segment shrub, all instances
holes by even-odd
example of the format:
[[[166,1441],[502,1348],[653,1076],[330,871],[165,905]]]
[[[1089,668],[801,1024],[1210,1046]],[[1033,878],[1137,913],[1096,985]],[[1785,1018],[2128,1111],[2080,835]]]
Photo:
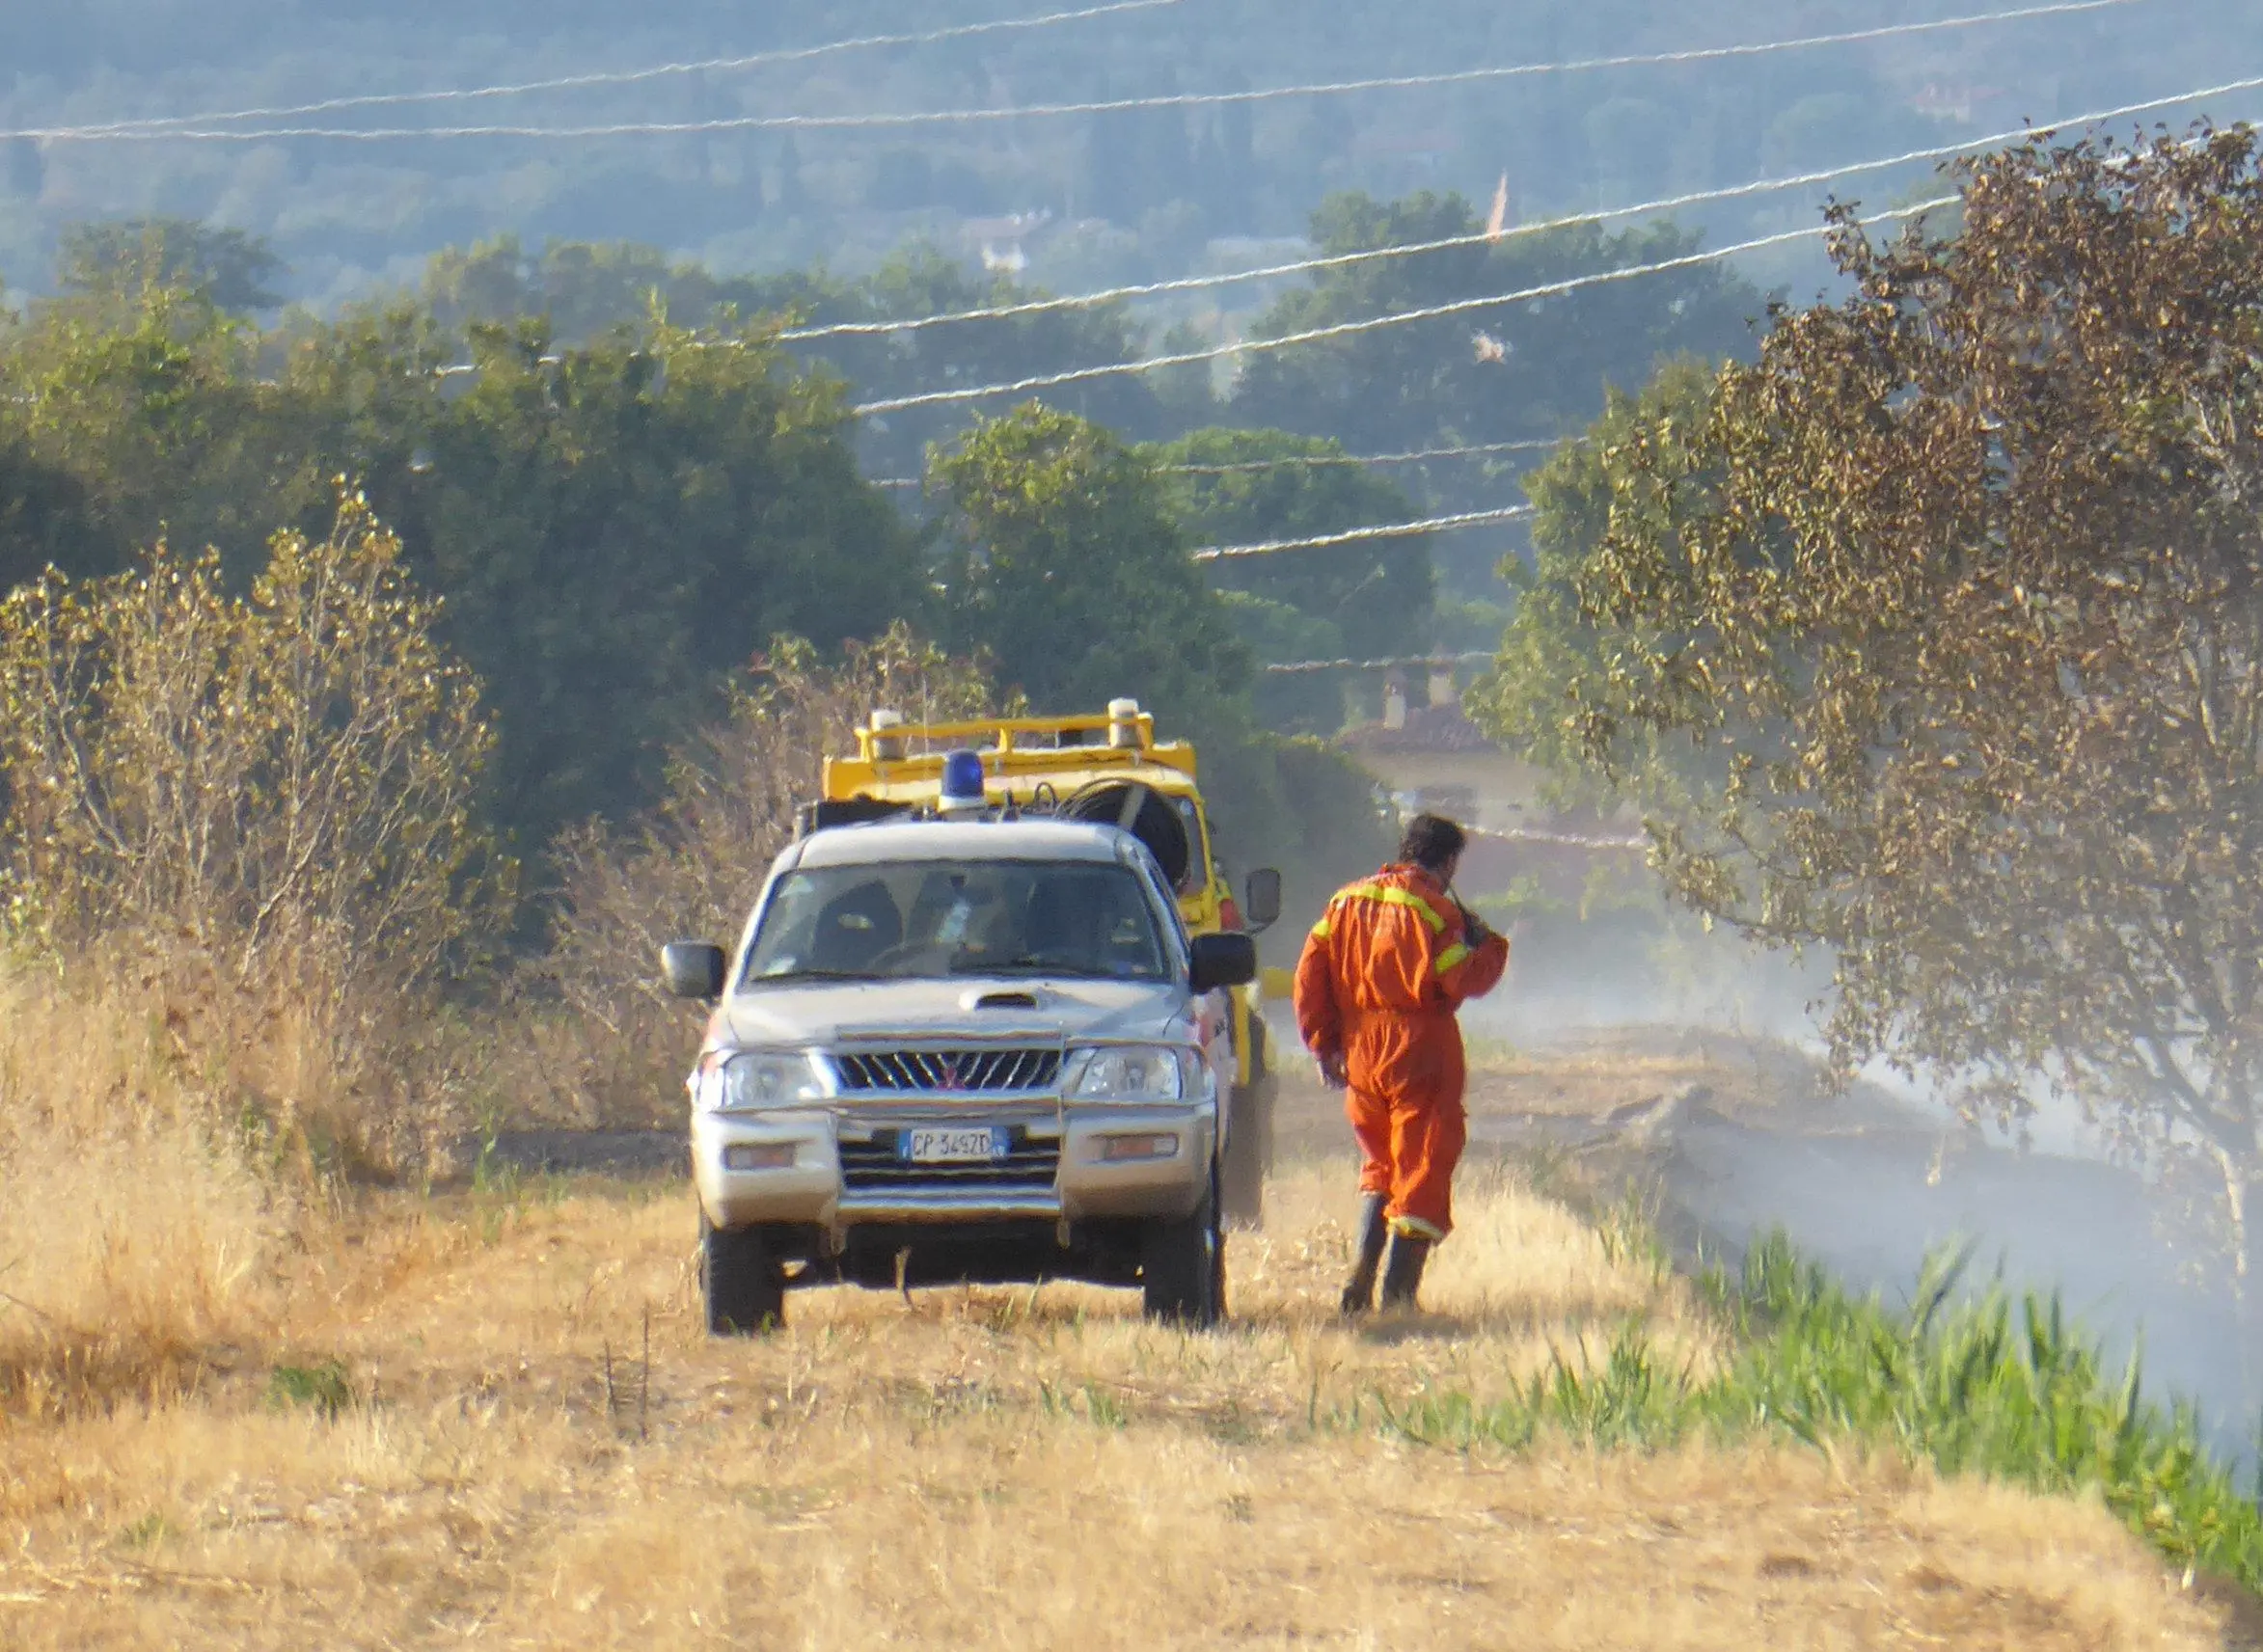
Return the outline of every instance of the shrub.
[[[475,806],[492,739],[473,678],[433,639],[439,604],[415,590],[400,568],[398,544],[356,495],[342,491],[335,527],[324,541],[282,532],[247,595],[230,594],[215,552],[183,557],[161,544],[135,570],[77,583],[53,573],[0,602],[0,767],[9,797],[0,844],[9,917],[18,940],[86,965],[98,959],[156,994],[176,1054],[295,1116],[311,1101],[305,1081],[332,1091],[397,1070],[375,1056],[419,1030],[435,988],[469,965],[511,895],[511,878]],[[245,1070],[252,1057],[290,1068],[280,1095]],[[338,1120],[356,1136],[386,1120]]]

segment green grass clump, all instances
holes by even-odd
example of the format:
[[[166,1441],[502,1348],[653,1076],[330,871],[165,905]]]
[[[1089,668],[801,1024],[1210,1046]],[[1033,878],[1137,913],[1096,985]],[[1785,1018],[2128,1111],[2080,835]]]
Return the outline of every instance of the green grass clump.
[[[270,1373],[267,1395],[270,1405],[280,1409],[298,1407],[309,1408],[334,1419],[352,1403],[353,1396],[348,1368],[340,1361],[333,1359],[310,1366],[277,1365]]]
[[[1639,1325],[1623,1327],[1601,1364],[1557,1361],[1506,1398],[1486,1405],[1458,1395],[1420,1397],[1388,1419],[1395,1430],[1432,1444],[1525,1446],[1546,1431],[1606,1447],[1665,1448],[1696,1433],[1726,1443],[1760,1436],[1885,1447],[1949,1474],[1974,1474],[2055,1494],[2096,1490],[2110,1508],[2173,1564],[2215,1571],[2263,1590],[2263,1513],[2201,1443],[2197,1411],[2183,1402],[2165,1410],[2141,1396],[2138,1358],[2110,1370],[2095,1341],[2065,1323],[2059,1299],[1994,1288],[1959,1302],[1955,1294],[1969,1256],[1932,1259],[1907,1310],[1848,1293],[1777,1234],[1752,1247],[1736,1279],[1714,1272],[1701,1282],[1740,1347],[1730,1367],[1706,1382],[1658,1362]]]

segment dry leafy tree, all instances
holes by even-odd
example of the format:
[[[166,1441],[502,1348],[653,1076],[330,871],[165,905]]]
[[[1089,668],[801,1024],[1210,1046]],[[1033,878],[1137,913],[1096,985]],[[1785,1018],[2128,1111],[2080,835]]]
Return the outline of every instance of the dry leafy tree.
[[[1724,369],[1694,442],[1685,427],[1623,432],[1614,452],[1608,518],[1577,580],[1582,616],[1599,640],[1563,714],[1596,759],[1626,750],[1628,733],[1695,735],[1722,782],[1711,802],[1657,826],[1662,866],[1688,902],[1770,943],[1820,945],[1837,962],[1830,1030],[1843,1062],[1883,1054],[1955,1079],[1972,1112],[2014,1119],[2050,1084],[2144,1149],[2204,1153],[2220,1177],[2242,1286],[2258,1263],[2252,1195],[2263,1176],[2263,190],[2253,135],[2242,129],[2140,144],[2031,145],[1963,167],[1961,229],[1946,238],[1918,226],[1881,246],[1840,213],[1834,255],[1856,287],[1843,303],[1778,315],[1757,365]]]
[[[165,996],[170,1017],[195,1016],[230,1038],[286,1000],[330,1039],[354,1044],[465,961],[509,894],[508,874],[476,810],[476,791],[492,741],[472,677],[433,640],[438,603],[413,589],[399,564],[399,546],[356,494],[342,490],[335,528],[325,540],[279,533],[248,596],[227,590],[216,554],[182,556],[160,545],[139,567],[110,579],[75,583],[52,574],[0,603],[0,763],[8,802],[1,834],[10,914],[18,936],[60,952],[118,952]]]
[[[595,821],[562,835],[553,851],[560,884],[551,950],[540,970],[571,1014],[548,1039],[560,1057],[547,1074],[562,1111],[617,1123],[674,1117],[690,1013],[662,992],[657,975],[660,947],[682,937],[734,941],[775,855],[792,838],[797,808],[817,796],[822,757],[853,748],[854,731],[873,707],[892,707],[913,723],[982,715],[995,701],[985,665],[951,657],[898,623],[872,643],[849,644],[839,664],[828,666],[806,641],[776,640],[750,686],[733,688],[723,714],[672,753],[663,799],[624,830]]]

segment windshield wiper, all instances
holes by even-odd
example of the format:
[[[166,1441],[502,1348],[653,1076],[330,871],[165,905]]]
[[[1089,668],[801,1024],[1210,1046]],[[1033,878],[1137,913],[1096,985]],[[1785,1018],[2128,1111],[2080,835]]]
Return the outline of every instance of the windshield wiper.
[[[1053,975],[1077,979],[1118,979],[1103,969],[1058,960],[1049,960],[1030,955],[995,962],[954,961],[951,972],[956,975],[991,975],[1002,977],[1035,975]]]
[[[748,986],[762,986],[808,981],[870,981],[883,979],[872,972],[810,967],[794,969],[750,977]]]

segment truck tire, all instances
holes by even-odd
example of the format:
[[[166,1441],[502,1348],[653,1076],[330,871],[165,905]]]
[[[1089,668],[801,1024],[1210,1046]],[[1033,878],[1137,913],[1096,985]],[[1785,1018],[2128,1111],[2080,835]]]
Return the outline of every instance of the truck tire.
[[[782,1326],[785,1284],[783,1268],[774,1257],[760,1228],[727,1231],[714,1228],[702,1211],[700,1221],[702,1246],[701,1275],[708,1329],[712,1336],[742,1336],[774,1330]]]
[[[1144,1313],[1149,1319],[1195,1330],[1207,1330],[1217,1325],[1224,1313],[1224,1237],[1217,1219],[1217,1189],[1214,1172],[1212,1186],[1195,1211],[1186,1218],[1149,1223],[1142,1238],[1141,1277]]]
[[[1262,1018],[1251,1014],[1250,1081],[1234,1089],[1231,1099],[1231,1126],[1221,1178],[1221,1210],[1228,1227],[1256,1230],[1263,1227],[1265,1180],[1272,1166],[1274,1151],[1274,1118],[1277,1078],[1269,1071],[1268,1039]]]

